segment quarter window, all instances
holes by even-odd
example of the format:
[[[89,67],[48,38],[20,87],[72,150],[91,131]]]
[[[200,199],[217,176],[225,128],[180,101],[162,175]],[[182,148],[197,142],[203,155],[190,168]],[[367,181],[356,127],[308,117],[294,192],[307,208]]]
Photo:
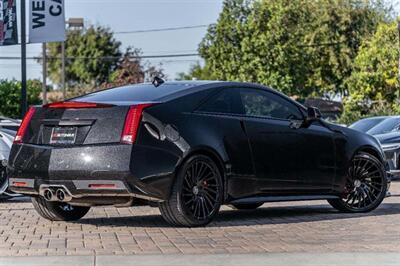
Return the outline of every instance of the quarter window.
[[[211,113],[234,114],[242,114],[240,99],[239,90],[234,88],[226,88],[219,93],[215,96],[208,100],[204,105],[199,108],[199,111],[207,112]]]
[[[254,116],[270,118],[287,120],[296,119],[300,120],[303,117],[297,106],[291,103],[287,100],[273,93],[266,91],[259,90],[255,89],[242,89],[240,94],[245,112],[246,115],[250,116]]]

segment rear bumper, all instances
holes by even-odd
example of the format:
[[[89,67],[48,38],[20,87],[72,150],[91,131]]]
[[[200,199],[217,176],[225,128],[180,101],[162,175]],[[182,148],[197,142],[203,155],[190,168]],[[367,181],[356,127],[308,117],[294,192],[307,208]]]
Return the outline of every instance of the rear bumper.
[[[61,187],[71,198],[71,203],[94,205],[115,205],[133,198],[139,198],[152,201],[164,201],[168,196],[174,167],[178,158],[165,151],[137,145],[133,146],[121,144],[81,146],[66,148],[59,148],[37,145],[24,144],[20,145],[14,145],[11,151],[8,170],[10,190],[16,193],[34,196],[39,195],[43,196],[43,192],[47,187],[55,191]],[[155,158],[155,162],[159,164],[161,158],[170,163],[157,168],[152,165],[153,160],[148,160],[149,157]]]
[[[50,180],[32,179],[10,178],[9,183],[11,190],[16,193],[32,196],[41,196],[46,198],[46,192],[50,190],[53,196],[47,200],[52,201],[60,201],[67,202],[71,204],[90,206],[103,205],[124,205],[133,203],[133,198],[135,198],[158,202],[160,199],[152,197],[143,191],[139,191],[131,190],[126,182],[122,181],[104,180],[56,180],[58,181]],[[60,189],[64,193],[63,198],[59,198],[57,193]]]

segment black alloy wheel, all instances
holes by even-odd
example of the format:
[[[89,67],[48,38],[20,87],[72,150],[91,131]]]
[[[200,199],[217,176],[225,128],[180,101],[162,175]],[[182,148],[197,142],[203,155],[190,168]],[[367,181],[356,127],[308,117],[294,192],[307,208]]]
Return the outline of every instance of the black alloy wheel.
[[[160,210],[162,215],[167,222],[173,225],[192,227],[195,226],[203,226],[209,223],[218,212],[222,203],[223,193],[223,188],[221,174],[214,161],[207,157],[202,155],[196,155],[187,160],[179,172],[172,193],[171,198],[167,201],[160,204]]]
[[[366,153],[360,153],[354,157],[348,170],[348,175],[346,181],[345,190],[341,199],[328,200],[329,203],[335,208],[341,211],[348,212],[368,212],[377,208],[381,203],[385,197],[387,192],[387,178],[383,164],[378,159],[371,155]]]

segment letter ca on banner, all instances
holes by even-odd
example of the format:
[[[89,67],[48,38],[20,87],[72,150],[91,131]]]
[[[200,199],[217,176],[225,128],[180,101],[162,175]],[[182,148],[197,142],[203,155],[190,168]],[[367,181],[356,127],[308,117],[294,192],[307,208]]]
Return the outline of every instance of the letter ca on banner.
[[[29,33],[30,43],[56,42],[65,41],[66,38],[65,33],[65,15],[64,0],[30,0],[29,11],[30,14],[29,19]]]

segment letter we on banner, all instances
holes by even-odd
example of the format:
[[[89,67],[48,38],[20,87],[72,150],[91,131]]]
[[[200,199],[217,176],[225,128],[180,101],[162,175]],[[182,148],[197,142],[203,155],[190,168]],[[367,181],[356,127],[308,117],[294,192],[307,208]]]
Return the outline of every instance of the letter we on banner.
[[[30,0],[29,11],[29,37],[30,43],[37,43],[58,42],[65,41],[66,39],[65,23],[64,0]]]
[[[5,45],[13,45],[18,44],[17,18],[16,11],[16,0],[0,0],[0,46]]]

